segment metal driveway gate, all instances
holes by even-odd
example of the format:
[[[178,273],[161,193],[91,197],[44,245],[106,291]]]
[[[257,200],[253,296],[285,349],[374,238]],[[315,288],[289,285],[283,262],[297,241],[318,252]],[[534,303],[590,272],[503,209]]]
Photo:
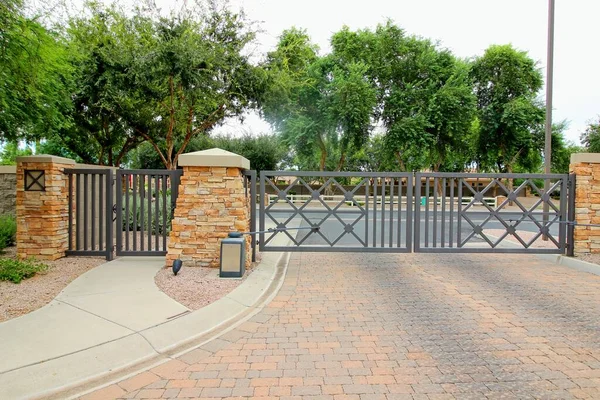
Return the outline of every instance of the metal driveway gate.
[[[408,173],[292,172],[262,171],[260,175],[260,236],[259,245],[261,251],[350,251],[373,252],[410,252],[412,248],[413,184],[413,175]]]
[[[574,198],[574,175],[544,174],[402,173],[262,171],[260,175],[259,250],[264,251],[336,251],[389,252],[536,253],[571,254],[573,246]]]
[[[167,242],[174,210],[178,193],[179,181],[183,170],[117,170],[116,221],[116,256],[130,255],[147,256],[165,255],[167,251]]]
[[[448,252],[551,253],[564,254],[568,244],[572,244],[572,227],[567,225],[574,218],[567,213],[574,208],[569,206],[568,199],[574,200],[574,176],[554,174],[481,174],[459,173],[417,173],[415,179],[416,200],[415,225],[415,252]],[[570,236],[567,243],[567,232]]]

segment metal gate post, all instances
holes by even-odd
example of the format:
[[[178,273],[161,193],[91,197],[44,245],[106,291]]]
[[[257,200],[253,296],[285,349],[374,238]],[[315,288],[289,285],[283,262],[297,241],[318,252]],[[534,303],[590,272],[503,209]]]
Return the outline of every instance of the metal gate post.
[[[415,191],[414,196],[415,215],[414,222],[414,245],[413,252],[419,252],[420,246],[420,238],[421,204],[421,194],[422,176],[419,172],[415,173],[414,188]],[[410,211],[408,208],[408,201],[407,204],[407,218],[412,212],[412,208]],[[408,236],[406,240],[409,240]]]
[[[114,182],[113,175],[113,170],[109,168],[106,172],[106,239],[106,260],[111,261],[113,258],[113,231],[114,227],[113,220],[113,186]]]
[[[257,174],[255,170],[251,170],[253,171],[248,171],[250,179],[250,208],[250,219],[251,217],[250,226],[250,230],[255,233],[256,229],[256,178]],[[252,262],[256,262],[256,237],[257,236],[253,235],[251,244],[252,254]]]
[[[119,253],[123,248],[123,236],[122,232],[123,222],[123,206],[122,202],[123,194],[123,177],[125,176],[123,170],[118,170],[116,174],[116,188],[117,192],[116,199],[116,209],[117,213],[116,226],[117,230],[116,239],[116,252]],[[129,219],[128,214],[125,218]],[[128,196],[128,192],[124,195]]]
[[[169,174],[171,179],[171,220],[174,216],[174,212],[176,205],[176,201],[178,197],[178,193],[180,181],[180,179],[183,173],[183,170],[179,169],[170,172]]]
[[[576,174],[570,174],[568,184],[568,191],[567,226],[567,246],[566,255],[570,257],[574,257],[574,246],[575,214],[575,208],[576,178]]]
[[[261,171],[260,176],[260,202],[259,225],[259,232],[260,230],[259,239],[259,251],[264,251],[264,247],[265,233],[264,235],[265,227],[265,184],[266,177],[264,171]]]

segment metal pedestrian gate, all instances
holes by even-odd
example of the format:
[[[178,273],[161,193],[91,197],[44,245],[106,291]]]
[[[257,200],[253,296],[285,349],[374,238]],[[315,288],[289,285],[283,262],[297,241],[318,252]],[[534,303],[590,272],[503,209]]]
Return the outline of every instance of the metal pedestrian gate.
[[[264,171],[260,175],[259,249],[263,251],[360,252],[390,252],[535,253],[572,254],[574,217],[574,176],[554,174],[389,173]]]
[[[111,260],[114,253],[118,256],[154,256],[165,255],[167,251],[167,241],[177,197],[181,170],[119,170],[111,168],[77,168],[64,170],[68,177],[69,210],[68,215],[68,249],[65,255],[82,256],[105,256],[107,260]]]
[[[136,255],[140,256],[167,255],[167,240],[170,230],[171,223],[178,193],[179,181],[183,170],[117,170],[117,176],[118,187],[116,201],[116,256]]]
[[[114,232],[113,217],[114,191],[113,192],[114,178],[113,169],[103,168],[76,168],[74,169],[65,169],[68,179],[68,196],[69,200],[68,215],[68,250],[64,253],[68,256],[105,256],[107,260],[111,260],[113,256],[113,236]]]

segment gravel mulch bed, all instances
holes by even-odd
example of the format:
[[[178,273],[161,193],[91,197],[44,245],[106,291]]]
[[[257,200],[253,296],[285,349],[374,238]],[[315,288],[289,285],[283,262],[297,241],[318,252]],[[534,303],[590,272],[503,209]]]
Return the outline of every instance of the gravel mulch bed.
[[[89,270],[106,262],[104,257],[68,257],[53,261],[43,261],[50,267],[45,274],[38,274],[17,284],[5,281],[0,281],[0,322],[15,318],[38,309],[49,303],[52,299],[72,281]],[[9,247],[1,254],[0,258],[16,258],[16,247]]]
[[[195,267],[186,267],[185,264],[177,276],[173,275],[171,268],[163,268],[155,275],[155,282],[159,289],[176,301],[192,310],[196,310],[206,306],[226,295],[241,284],[252,272],[253,268],[247,269],[243,279],[219,278],[219,268]]]

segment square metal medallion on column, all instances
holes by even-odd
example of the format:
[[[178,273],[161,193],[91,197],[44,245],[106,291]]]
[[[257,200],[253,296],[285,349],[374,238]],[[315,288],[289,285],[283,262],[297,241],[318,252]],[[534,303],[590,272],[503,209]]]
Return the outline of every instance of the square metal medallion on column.
[[[25,170],[24,175],[24,181],[25,191],[45,191],[45,170]]]

